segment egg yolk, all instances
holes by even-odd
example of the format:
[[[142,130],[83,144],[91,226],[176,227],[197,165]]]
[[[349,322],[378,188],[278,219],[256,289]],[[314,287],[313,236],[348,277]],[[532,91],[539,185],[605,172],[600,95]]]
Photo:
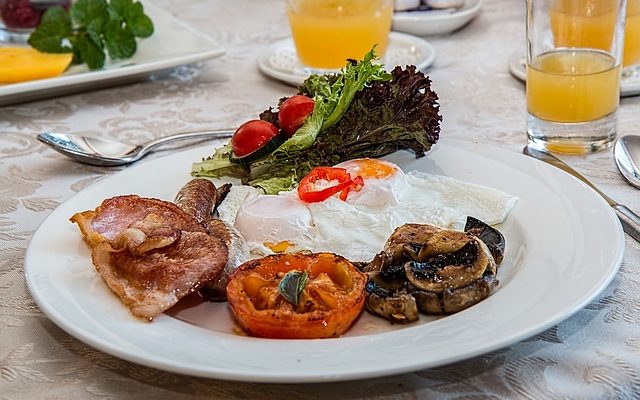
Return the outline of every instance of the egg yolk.
[[[365,179],[385,179],[391,177],[397,172],[393,164],[383,162],[379,160],[366,158],[368,159],[364,159],[352,160],[348,163],[344,163],[343,165],[353,167],[351,171],[353,175],[359,175]]]

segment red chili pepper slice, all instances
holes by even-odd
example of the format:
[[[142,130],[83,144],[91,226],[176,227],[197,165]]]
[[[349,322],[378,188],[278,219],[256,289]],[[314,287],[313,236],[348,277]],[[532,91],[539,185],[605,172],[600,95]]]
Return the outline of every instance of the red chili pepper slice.
[[[364,183],[363,179],[359,176],[353,179],[347,170],[343,168],[327,167],[316,167],[302,179],[298,187],[298,194],[300,199],[308,203],[320,202],[325,200],[337,193],[340,193],[340,199],[345,201],[349,191],[353,188],[359,189]],[[315,182],[320,180],[333,181],[338,181],[338,184],[319,190],[315,190]]]

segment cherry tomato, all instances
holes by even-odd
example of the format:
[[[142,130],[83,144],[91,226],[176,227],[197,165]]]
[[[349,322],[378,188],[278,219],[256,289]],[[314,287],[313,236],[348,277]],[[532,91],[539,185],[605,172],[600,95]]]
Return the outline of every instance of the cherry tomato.
[[[276,126],[269,122],[261,120],[251,120],[241,125],[235,132],[231,140],[231,144],[233,152],[236,157],[242,157],[252,153],[267,144],[272,139],[280,133]]]
[[[327,167],[314,167],[300,182],[298,189],[298,195],[301,200],[310,203],[323,201],[337,193],[340,193],[340,199],[346,201],[349,192],[353,187],[357,190],[363,186],[364,182],[363,178],[359,176],[352,179],[350,174],[345,168]],[[315,184],[318,180],[337,181],[337,184],[318,190],[315,189]]]
[[[303,95],[296,95],[287,99],[280,107],[278,114],[279,125],[288,137],[292,136],[300,126],[302,126],[307,117],[312,113],[315,103],[313,99]]]
[[[243,264],[232,273],[227,289],[227,296],[232,312],[241,326],[250,334],[258,337],[301,339],[337,337],[346,332],[364,308],[367,275],[359,271],[353,264],[343,257],[329,253],[293,253],[273,255],[249,261]],[[308,277],[304,286],[299,293],[297,304],[293,304],[279,292],[279,286],[284,276],[291,271],[306,272]]]

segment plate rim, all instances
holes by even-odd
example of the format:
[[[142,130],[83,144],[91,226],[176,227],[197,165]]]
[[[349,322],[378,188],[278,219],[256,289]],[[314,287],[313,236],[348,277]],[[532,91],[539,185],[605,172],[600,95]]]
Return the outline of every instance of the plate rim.
[[[56,211],[71,204],[91,188],[107,184],[111,181],[115,181],[128,169],[104,178],[75,194],[63,202],[48,216],[44,219],[30,240],[25,256],[24,265],[25,278],[29,291],[43,313],[59,327],[78,339],[97,349],[125,360],[171,372],[211,378],[241,381],[281,383],[292,383],[339,381],[391,375],[444,365],[490,352],[530,337],[570,317],[590,302],[611,282],[621,264],[625,248],[624,234],[620,223],[610,206],[590,188],[580,181],[569,175],[537,160],[528,159],[544,172],[556,176],[562,176],[585,191],[585,195],[589,194],[593,200],[600,203],[613,224],[616,232],[615,239],[616,244],[612,264],[608,266],[606,275],[601,276],[597,287],[592,288],[573,303],[570,310],[565,310],[554,317],[493,344],[476,350],[450,357],[438,363],[429,363],[419,362],[385,369],[377,368],[364,372],[354,371],[337,374],[326,373],[302,374],[293,378],[289,375],[278,373],[277,369],[269,370],[260,375],[249,375],[217,370],[206,370],[177,362],[169,362],[154,354],[142,356],[133,354],[108,341],[88,335],[81,329],[66,321],[60,311],[46,302],[46,298],[40,291],[29,266],[33,257],[34,244],[43,233],[41,229],[57,216]],[[492,154],[504,154],[513,157],[513,153],[486,145],[478,146],[455,140],[447,140],[446,146],[456,147],[462,145],[465,150],[478,148]],[[333,339],[325,339],[320,342],[329,342],[337,340],[353,343],[361,336]],[[166,162],[172,155],[145,162],[139,165],[151,165],[155,162]],[[154,320],[160,330],[170,318]],[[244,338],[244,343],[264,342],[264,339]],[[295,341],[277,341],[284,344],[296,345]],[[196,153],[197,148],[180,153],[187,154]],[[394,334],[396,332],[385,332],[374,336]],[[204,330],[204,328],[190,326],[192,330]],[[404,329],[418,329],[422,326],[412,326]],[[96,199],[97,204],[102,199]]]
[[[299,75],[288,73],[272,67],[268,59],[272,52],[279,47],[284,45],[293,44],[293,38],[290,36],[276,41],[267,46],[259,55],[257,59],[258,70],[267,76],[297,87],[306,79]],[[434,63],[436,56],[436,51],[432,44],[426,40],[416,36],[401,32],[391,31],[389,34],[389,40],[402,40],[409,41],[424,48],[428,51],[428,55],[416,67],[420,70],[424,70],[428,68]]]
[[[404,11],[398,12],[394,12],[392,19],[392,30],[422,36],[440,35],[450,33],[460,29],[469,23],[478,16],[483,6],[484,0],[475,0],[477,3],[470,7],[448,14],[435,14],[427,12],[408,12]],[[425,23],[450,23],[446,28],[435,28],[424,25],[417,28],[408,28],[406,24],[422,24]],[[397,24],[405,25],[398,28]]]
[[[508,67],[511,75],[518,80],[526,84],[526,68],[523,61],[525,57],[520,56],[517,54],[513,54],[509,59]],[[621,79],[620,97],[631,97],[640,95],[640,76],[632,80],[627,79],[623,76]]]
[[[187,64],[223,56],[227,51],[215,42],[210,36],[197,30],[162,7],[155,5],[151,0],[141,0],[145,8],[172,20],[174,23],[178,23],[193,35],[209,43],[207,48],[202,48],[201,50],[135,64],[127,65],[127,60],[123,60],[124,65],[92,71],[88,71],[42,79],[16,83],[0,85],[0,104],[8,105],[13,103],[9,97],[15,95],[29,96],[28,101],[38,99],[40,94],[45,98],[48,91],[69,89],[71,94],[74,87],[95,83],[105,83],[120,78],[135,77]]]
[[[428,11],[412,11],[414,12],[401,11],[393,13],[393,19],[396,19],[400,21],[423,22],[443,21],[460,18],[461,19],[477,12],[483,6],[483,0],[474,0],[477,2],[473,6],[448,14],[435,14]]]

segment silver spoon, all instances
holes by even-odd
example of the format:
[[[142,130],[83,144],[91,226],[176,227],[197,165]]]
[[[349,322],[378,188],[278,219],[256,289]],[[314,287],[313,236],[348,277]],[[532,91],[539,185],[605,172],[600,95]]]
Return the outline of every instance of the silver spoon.
[[[614,147],[614,158],[619,171],[626,180],[633,186],[640,189],[640,169],[638,166],[638,162],[640,162],[640,136],[632,135],[629,135],[618,138]]]
[[[589,186],[607,202],[613,209],[620,221],[624,231],[640,243],[640,217],[630,209],[624,205],[619,203],[612,199],[602,192],[583,176],[568,165],[553,155],[544,151],[533,148],[526,145],[523,150],[524,154],[545,162],[558,168],[570,174],[579,179]]]
[[[37,136],[38,140],[50,146],[60,153],[82,163],[99,166],[117,166],[132,163],[140,159],[159,146],[179,141],[193,139],[204,139],[209,138],[214,139],[231,137],[236,129],[221,129],[208,131],[188,132],[163,137],[138,145],[132,145],[95,137],[58,133],[42,133]]]

